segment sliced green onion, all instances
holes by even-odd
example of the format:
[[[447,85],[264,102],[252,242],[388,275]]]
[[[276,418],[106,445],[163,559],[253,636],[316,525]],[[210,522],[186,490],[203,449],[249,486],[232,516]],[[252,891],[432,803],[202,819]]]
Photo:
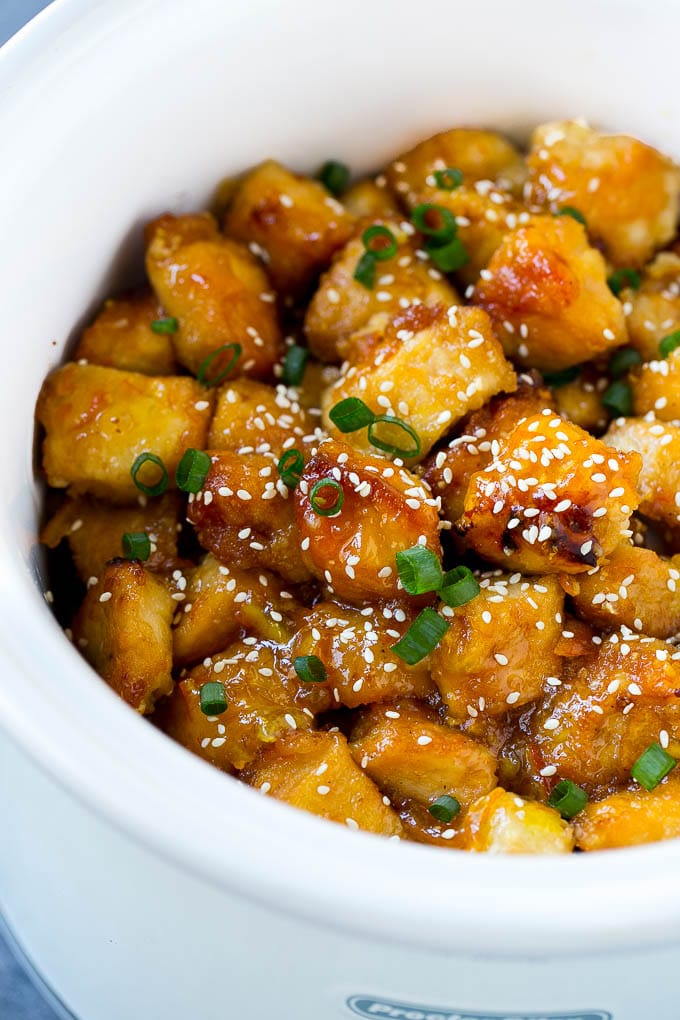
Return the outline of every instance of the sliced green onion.
[[[160,495],[166,491],[169,480],[167,471],[163,462],[160,457],[149,452],[143,452],[135,459],[130,472],[134,483],[141,492],[148,496],[155,497]],[[140,480],[139,473],[145,464],[152,464],[159,469],[160,475],[157,482],[152,485],[147,484]]]
[[[642,362],[641,356],[637,350],[631,347],[623,347],[614,352],[610,360],[608,370],[611,377],[616,379],[626,374],[629,370]]]
[[[457,230],[455,217],[451,211],[439,205],[432,203],[424,203],[415,207],[412,213],[411,220],[415,227],[432,241],[443,244],[450,241],[455,235]]]
[[[396,559],[397,571],[403,587],[408,594],[417,595],[438,590],[441,585],[443,575],[439,558],[430,550],[422,546],[418,545],[396,553]]]
[[[580,787],[570,780],[560,780],[553,789],[548,799],[548,804],[559,812],[565,820],[570,820],[584,809],[588,801],[587,793]]]
[[[659,351],[662,359],[666,358],[675,350],[680,346],[680,329],[668,335],[661,340],[659,344]]]
[[[450,623],[445,620],[432,608],[426,608],[421,611],[401,639],[392,647],[392,651],[409,665],[415,665],[432,652],[449,629]]]
[[[294,448],[285,451],[279,460],[277,465],[277,469],[280,476],[285,485],[290,489],[294,489],[299,482],[303,472],[304,464],[303,454],[298,450]]]
[[[333,479],[327,478],[315,483],[310,492],[310,502],[313,510],[319,516],[327,517],[336,516],[340,511],[344,502],[344,492],[340,483]],[[333,502],[329,503],[331,492],[333,496]]]
[[[163,317],[151,322],[151,330],[157,334],[173,334],[177,332],[179,327],[178,319],[174,317]]]
[[[221,682],[206,682],[200,689],[200,708],[203,713],[208,716],[217,716],[223,714],[227,708],[227,700],[223,683]]]
[[[580,223],[585,227],[587,227],[587,222],[585,217],[579,210],[574,207],[569,205],[565,205],[558,210],[555,215],[558,216],[568,216]]]
[[[399,418],[389,415],[375,416],[368,429],[368,439],[371,444],[382,451],[407,459],[419,456],[421,452],[421,444],[418,434],[410,425]],[[376,434],[376,427],[386,426],[389,435],[390,430],[395,429],[411,438],[413,445],[409,447],[401,446],[391,442],[386,438],[382,438]]]
[[[469,255],[462,241],[457,237],[453,237],[451,240],[441,245],[433,245],[426,242],[425,247],[434,265],[442,272],[453,272],[459,269],[469,261]]]
[[[344,163],[334,160],[328,160],[323,164],[318,173],[318,178],[330,193],[337,197],[343,193],[347,189],[351,176],[349,168]]]
[[[650,745],[636,761],[631,769],[631,776],[648,791],[652,791],[677,765],[676,759],[655,742]]]
[[[287,350],[283,362],[282,380],[286,386],[299,386],[302,381],[309,356],[309,350],[298,345],[292,345]]]
[[[124,558],[145,561],[149,558],[151,550],[151,545],[149,537],[145,532],[132,532],[122,534],[122,546]]]
[[[627,416],[631,415],[633,404],[633,395],[631,387],[628,383],[621,380],[616,380],[604,392],[602,398],[602,404],[614,417]]]
[[[543,373],[543,378],[546,384],[554,388],[559,388],[575,380],[580,374],[580,366],[572,366],[552,373]]]
[[[443,795],[435,800],[428,808],[429,813],[437,820],[443,823],[449,823],[458,815],[461,809],[461,805],[455,797],[448,795]]]
[[[294,659],[293,664],[296,673],[301,680],[306,683],[323,683],[327,678],[327,671],[322,661],[316,655],[308,655],[304,656],[299,656]]]
[[[476,597],[480,591],[480,584],[467,566],[459,566],[446,572],[439,590],[439,596],[446,605],[453,607],[463,606]]]
[[[461,170],[457,168],[450,167],[443,170],[438,170],[434,172],[435,181],[438,188],[449,191],[454,190],[461,186],[463,182],[463,174]]]
[[[342,433],[348,433],[356,431],[373,423],[376,418],[374,413],[360,398],[348,397],[337,403],[329,412],[329,418]]]
[[[375,254],[366,250],[358,261],[353,275],[355,280],[359,282],[367,289],[372,290],[375,282],[376,261]]]
[[[203,486],[211,466],[211,458],[206,452],[191,448],[186,450],[181,459],[177,468],[176,477],[177,486],[181,490],[188,493],[198,493]]]
[[[618,296],[623,288],[631,288],[635,290],[639,289],[641,285],[641,276],[638,271],[630,268],[621,268],[614,271],[609,277],[607,281],[610,289],[614,295]]]
[[[242,353],[242,346],[238,343],[227,343],[216,349],[203,360],[197,372],[197,380],[207,387],[214,387],[226,378],[234,368]],[[216,359],[223,360],[222,356],[228,352],[232,354],[225,367],[213,375],[209,374]]]
[[[367,252],[373,255],[377,261],[384,261],[393,257],[397,254],[398,248],[397,240],[390,229],[381,225],[373,225],[365,230],[362,235],[362,240]]]

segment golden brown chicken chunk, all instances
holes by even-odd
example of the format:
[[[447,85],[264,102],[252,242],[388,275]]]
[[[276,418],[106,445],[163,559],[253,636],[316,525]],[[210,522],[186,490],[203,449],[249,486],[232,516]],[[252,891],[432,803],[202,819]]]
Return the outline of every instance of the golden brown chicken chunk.
[[[58,511],[43,528],[39,539],[50,548],[56,548],[63,539],[67,539],[76,568],[83,581],[87,582],[93,577],[98,577],[105,563],[123,554],[122,538],[125,533],[146,533],[150,541],[150,554],[144,565],[149,571],[171,571],[177,560],[178,523],[181,503],[177,494],[168,493],[158,498],[149,500],[146,506],[118,507],[90,498],[67,498]]]
[[[167,213],[147,226],[146,269],[153,287],[166,312],[178,319],[179,328],[174,337],[175,353],[181,364],[196,374],[209,356],[226,344],[239,344],[242,352],[232,369],[232,374],[247,374],[260,377],[269,375],[278,357],[281,337],[277,321],[274,299],[267,276],[254,256],[243,246],[220,235],[213,217],[208,213],[175,217]],[[207,378],[214,379],[227,365],[217,358],[206,367]]]
[[[519,574],[484,578],[479,595],[454,611],[448,631],[430,656],[432,675],[454,721],[461,723],[480,714],[497,715],[537,699],[545,690],[548,680],[560,676],[562,665],[555,649],[562,631],[564,594],[556,577],[546,576],[526,580]]]
[[[310,348],[316,356],[325,361],[354,360],[356,344],[352,336],[367,326],[374,315],[381,314],[391,317],[413,304],[452,306],[460,302],[457,293],[430,261],[426,253],[419,248],[413,238],[414,229],[401,221],[384,218],[371,218],[360,222],[348,243],[337,253],[308,306],[305,318],[305,331]],[[358,265],[366,250],[362,237],[371,226],[381,226],[390,230],[398,248],[393,256],[377,263],[374,286],[369,287],[355,278]]]
[[[395,558],[397,552],[420,544],[441,556],[437,508],[430,492],[418,478],[403,468],[390,464],[383,458],[364,455],[343,443],[326,439],[305,467],[301,482],[295,492],[295,515],[304,565],[338,597],[352,601],[374,598],[388,599],[400,596]]]
[[[490,314],[506,353],[521,364],[553,372],[596,357],[627,342],[625,319],[621,304],[608,287],[605,261],[601,254],[589,245],[583,225],[566,216],[533,216],[531,222],[507,234],[476,286],[473,300]]]
[[[618,450],[628,454],[637,452],[642,457],[642,467],[637,484],[640,499],[639,506],[640,512],[654,520],[673,527],[680,524],[680,426],[655,421],[652,415],[641,418],[618,419],[612,423],[604,438],[605,442]]]
[[[588,790],[627,782],[633,764],[652,742],[663,744],[680,739],[680,652],[664,642],[632,633],[627,629],[613,634],[594,647],[590,655],[572,660],[563,676],[561,685],[553,688],[531,718],[531,734],[541,768],[553,766],[560,779],[569,779]]]
[[[279,656],[271,646],[260,644],[256,646],[236,643],[212,658],[208,665],[197,666],[188,676],[177,684],[171,699],[163,706],[160,718],[162,728],[191,751],[226,771],[243,768],[254,759],[260,749],[290,731],[310,728],[314,716],[295,703],[295,689],[280,672]],[[201,708],[200,692],[205,683],[221,683],[227,705],[226,710],[217,715],[208,715]]]
[[[578,121],[551,122],[538,127],[534,133],[528,158],[531,200],[556,212],[565,206],[574,207],[586,218],[589,234],[602,245],[609,260],[619,266],[643,265],[657,248],[663,247],[675,234],[679,211],[680,175],[671,161],[653,148],[629,136],[601,134]]]
[[[492,790],[496,784],[496,762],[493,754],[476,741],[454,728],[439,721],[436,713],[414,702],[394,702],[364,710],[351,734],[350,747],[355,760],[389,797],[398,801],[415,800],[426,807],[443,795],[453,796],[464,809],[473,801]]]
[[[38,400],[36,415],[46,434],[43,445],[43,464],[49,484],[57,488],[68,487],[73,494],[86,493],[118,503],[135,502],[140,493],[130,474],[137,456],[150,451],[164,462],[170,487],[174,486],[178,463],[187,448],[203,448],[208,431],[212,402],[212,394],[193,379],[182,377],[153,377],[106,367],[68,363],[51,374],[44,382]]]
[[[411,667],[391,650],[404,634],[414,615],[409,605],[388,604],[360,609],[331,602],[320,602],[312,609],[301,613],[301,626],[292,643],[291,652],[293,657],[315,655],[323,663],[328,678],[322,683],[332,696],[334,706],[341,704],[351,708],[361,705],[407,697],[427,698],[436,692],[426,662]]]
[[[604,629],[617,628],[623,626],[656,638],[668,638],[680,632],[680,555],[667,560],[652,550],[622,542],[596,571],[580,575],[577,582],[578,590],[572,593],[574,606],[578,614],[587,621]]]
[[[440,498],[444,516],[453,522],[463,514],[465,496],[471,477],[490,463],[505,438],[520,421],[555,406],[553,396],[548,388],[541,385],[531,376],[520,376],[517,391],[509,395],[502,394],[492,398],[479,410],[470,415],[460,428],[459,433],[449,444],[431,455],[425,463],[424,478],[436,496]]]
[[[653,360],[633,372],[631,378],[633,390],[633,410],[636,415],[643,416],[650,412],[661,421],[676,422],[680,419],[680,346],[669,354],[667,358],[660,360]]]
[[[561,818],[557,811],[545,805],[522,798],[510,792],[497,788],[474,803],[466,815],[463,828],[456,842],[460,848],[476,852],[547,854],[571,852],[575,843],[571,826]]]
[[[220,453],[211,452],[211,466],[200,492],[188,496],[188,520],[195,527],[200,544],[223,563],[247,569],[271,569],[293,583],[308,580],[310,575],[300,555],[298,535],[294,520],[293,499],[277,472],[276,463],[271,457],[257,454],[241,455],[229,451]]]
[[[453,306],[448,308],[419,305],[408,309],[392,320],[367,359],[349,366],[334,385],[328,389],[324,399],[324,424],[332,434],[336,431],[327,415],[336,403],[349,397],[359,398],[377,414],[385,414],[403,418],[417,432],[420,448],[416,460],[426,455],[430,448],[465,415],[482,407],[490,397],[501,391],[513,391],[516,386],[516,376],[493,332],[487,315],[478,309]],[[368,453],[372,449],[366,429],[349,434],[348,441]]]
[[[659,358],[659,345],[662,339],[680,329],[680,255],[673,252],[660,252],[644,270],[639,289],[627,288],[621,293],[631,345],[639,352],[645,362]]]
[[[224,222],[225,233],[247,244],[253,252],[262,257],[277,291],[297,296],[302,296],[329,262],[334,252],[346,242],[352,230],[353,219],[346,209],[318,183],[308,178],[294,174],[275,161],[269,160],[252,169],[241,181],[230,203]]]
[[[98,582],[89,589],[73,625],[74,640],[87,660],[116,693],[140,713],[151,712],[159,696],[169,694],[173,687],[171,622],[175,606],[168,588],[137,561],[113,560],[104,569]]]
[[[618,792],[589,804],[573,821],[577,845],[580,849],[588,851],[639,845],[680,836],[680,772],[674,771],[651,792],[641,788]]]
[[[487,560],[530,573],[578,573],[594,566],[626,537],[629,519],[638,502],[636,483],[641,461],[634,455],[617,452],[576,426],[549,411],[530,417],[514,428],[488,467],[472,476],[465,499],[465,509],[458,526],[470,546]]]
[[[609,420],[609,416],[602,402],[602,396],[610,382],[608,377],[591,370],[578,375],[575,379],[553,388],[553,396],[559,414],[583,429],[598,434],[605,430]]]
[[[400,209],[391,192],[386,186],[384,177],[380,183],[376,179],[367,178],[352,185],[342,196],[342,204],[355,218],[364,218],[383,217],[400,220]]]
[[[234,566],[227,567],[208,553],[199,564],[188,573],[185,596],[179,607],[180,616],[173,632],[175,663],[181,665],[197,662],[218,652],[241,635],[250,634],[260,639],[285,644],[291,635],[293,620],[297,605],[291,594],[285,591],[279,579],[273,574],[255,571],[245,571]]]
[[[266,751],[241,775],[244,780],[264,793],[337,823],[387,836],[401,836],[402,830],[399,818],[390,806],[386,805],[377,787],[352,759],[346,740],[342,734],[321,732],[309,733],[298,731],[287,735]]]
[[[275,389],[262,383],[247,379],[238,379],[228,383],[219,391],[217,402],[208,437],[208,444],[213,449],[222,451],[272,453],[278,458],[285,448],[302,445],[305,437],[313,437],[314,427],[311,419],[294,396],[282,384]]]
[[[177,371],[172,336],[173,324],[165,315],[156,297],[150,290],[142,290],[126,296],[107,300],[94,322],[85,329],[73,355],[74,360],[85,360],[91,363],[151,375],[169,375]],[[159,332],[153,328],[154,324],[163,328],[168,328],[171,332]]]

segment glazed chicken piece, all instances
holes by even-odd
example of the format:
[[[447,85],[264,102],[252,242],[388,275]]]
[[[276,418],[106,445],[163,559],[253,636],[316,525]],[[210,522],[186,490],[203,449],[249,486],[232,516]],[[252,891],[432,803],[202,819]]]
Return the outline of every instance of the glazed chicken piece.
[[[661,252],[643,269],[639,288],[628,287],[623,289],[620,296],[624,306],[630,343],[641,355],[643,362],[654,361],[660,357],[659,344],[668,335],[680,329],[680,254],[673,252]]]
[[[47,377],[38,398],[36,416],[46,433],[43,445],[43,464],[50,486],[68,489],[72,495],[88,494],[117,503],[135,503],[141,494],[130,473],[138,455],[150,452],[163,461],[170,488],[174,487],[177,466],[187,447],[201,449],[205,444],[213,401],[213,395],[192,378],[171,376],[156,377],[99,366],[68,363]],[[159,468],[144,467],[139,476],[145,484],[156,485]]]
[[[271,453],[278,459],[285,448],[302,445],[305,441],[310,442],[314,437],[314,428],[311,418],[300,405],[295,394],[281,384],[275,389],[263,383],[243,378],[228,382],[219,391],[207,442],[212,449],[240,453]]]
[[[281,337],[269,281],[256,258],[243,246],[220,235],[213,217],[208,212],[178,217],[166,214],[146,227],[147,250],[145,267],[155,292],[168,314],[178,319],[178,329],[173,338],[177,360],[193,374],[197,374],[208,358],[225,345],[238,344],[242,350],[239,358],[235,358],[231,374],[247,374],[257,377],[268,376],[279,354]],[[206,366],[208,379],[216,378],[227,367],[217,358]]]
[[[174,331],[172,321],[166,316],[154,293],[146,289],[122,297],[107,300],[93,323],[85,329],[73,355],[73,361],[85,360],[90,363],[155,376],[176,374],[176,364],[172,335]],[[157,327],[161,327],[167,331],[159,332]]]
[[[176,603],[172,599],[169,589],[138,561],[116,559],[110,562],[102,572],[99,581],[89,589],[73,624],[73,635],[76,645],[97,672],[119,696],[140,713],[151,713],[158,698],[173,690],[171,622]]]
[[[367,178],[354,183],[342,196],[342,205],[357,219],[374,218],[400,219],[400,209],[391,192],[386,186],[385,178],[379,180]]]
[[[582,850],[600,850],[639,845],[680,836],[680,774],[675,770],[650,792],[640,787],[615,793],[595,802],[589,803],[573,822],[576,838],[576,845]]]
[[[570,853],[574,845],[574,836],[570,825],[553,809],[537,802],[525,799],[511,792],[497,788],[471,805],[456,843],[462,849],[478,852],[540,854]]]
[[[516,387],[516,376],[493,333],[488,316],[477,309],[453,306],[448,308],[419,305],[411,307],[388,323],[379,341],[364,360],[359,360],[347,368],[324,396],[324,425],[333,435],[338,433],[327,415],[339,401],[351,397],[361,399],[373,412],[403,418],[418,435],[420,451],[412,460],[418,460],[465,415],[482,407],[488,399],[501,391],[512,392]],[[365,428],[348,435],[347,440],[360,449],[369,452],[372,447]]]
[[[632,372],[630,381],[633,389],[633,411],[635,415],[644,416],[650,413],[660,421],[677,423],[680,419],[680,346],[665,358],[653,360]]]
[[[286,295],[303,296],[329,262],[334,252],[346,242],[353,229],[353,219],[344,206],[335,199],[318,183],[308,178],[294,174],[277,162],[268,160],[247,173],[239,183],[229,205],[224,222],[225,233],[245,244],[263,260],[276,290]]]
[[[602,246],[609,261],[618,266],[640,266],[674,237],[679,213],[680,175],[673,163],[655,149],[629,136],[601,134],[579,121],[565,121],[545,124],[535,129],[528,158],[529,174],[529,201],[556,212],[567,205],[576,208],[585,218],[590,236]]]
[[[606,443],[629,456],[636,453],[641,456],[642,466],[637,483],[640,512],[654,521],[676,528],[680,522],[680,426],[654,420],[653,416],[648,415],[644,418],[621,418],[614,421],[603,438]]]
[[[545,371],[555,372],[607,353],[627,342],[626,324],[621,303],[609,289],[605,262],[601,254],[589,245],[584,227],[568,215],[554,217],[534,215],[529,223],[507,234],[476,286],[472,300],[488,312],[507,355],[521,364]]]
[[[354,761],[343,734],[320,732],[309,733],[297,731],[288,734],[260,755],[254,763],[242,773],[241,778],[264,793],[292,805],[353,829],[361,829],[387,836],[401,837],[402,827],[397,815],[384,799],[377,787]]]
[[[458,529],[475,551],[489,561],[529,573],[581,573],[595,566],[627,536],[629,517],[639,502],[636,486],[641,460],[633,453],[619,452],[548,410],[531,417],[515,427],[487,468],[472,475]]]

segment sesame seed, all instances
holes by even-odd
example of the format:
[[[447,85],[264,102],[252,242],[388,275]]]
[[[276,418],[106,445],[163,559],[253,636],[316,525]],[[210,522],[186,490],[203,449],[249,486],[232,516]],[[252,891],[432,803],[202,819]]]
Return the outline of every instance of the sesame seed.
[[[417,744],[421,746],[425,746],[431,743],[433,738],[427,735],[422,735],[417,738]]]

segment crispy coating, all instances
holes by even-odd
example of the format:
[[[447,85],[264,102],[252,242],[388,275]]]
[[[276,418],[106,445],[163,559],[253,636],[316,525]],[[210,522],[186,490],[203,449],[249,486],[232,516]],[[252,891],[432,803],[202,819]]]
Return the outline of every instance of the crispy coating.
[[[602,394],[609,384],[609,379],[605,376],[599,376],[593,371],[586,371],[573,380],[552,390],[559,415],[588,431],[600,433],[606,429],[609,417],[602,403]]]
[[[547,371],[557,371],[595,357],[627,342],[625,319],[621,303],[608,288],[606,266],[602,255],[588,244],[584,228],[570,216],[533,216],[529,224],[507,234],[476,286],[473,300],[490,314],[506,353],[520,363]]]
[[[467,814],[456,844],[461,848],[475,852],[537,854],[570,853],[574,845],[573,831],[554,809],[534,801],[524,799],[499,787],[474,803]]]
[[[402,828],[398,817],[391,807],[385,804],[379,790],[372,781],[355,763],[343,734],[322,732],[308,733],[299,731],[286,734],[273,746],[262,753],[254,764],[242,773],[242,778],[251,785],[278,799],[332,821],[386,836],[401,836]]]
[[[457,527],[470,545],[487,560],[529,573],[580,573],[594,566],[618,545],[639,500],[635,486],[640,468],[640,458],[631,453],[614,453],[611,447],[549,411],[531,417],[515,427],[488,468],[473,475],[466,494],[464,512]]]
[[[334,252],[344,244],[352,231],[353,219],[349,212],[318,183],[308,178],[295,175],[275,161],[269,160],[256,167],[241,180],[228,208],[224,223],[225,233],[245,243],[264,259],[270,276],[277,291],[297,296],[302,296],[329,262]]]
[[[555,408],[555,402],[550,390],[538,383],[537,379],[525,375],[520,377],[517,390],[509,395],[501,394],[492,398],[480,409],[469,416],[449,444],[428,457],[424,464],[424,478],[436,497],[440,497],[443,515],[453,522],[463,514],[465,495],[472,475],[484,469],[493,459],[493,450],[522,419],[540,413],[546,408]]]
[[[417,703],[405,701],[372,707],[363,711],[351,734],[350,747],[355,760],[388,796],[397,801],[414,800],[426,807],[440,796],[449,795],[455,797],[463,809],[496,786],[496,760],[489,750],[458,730],[439,721],[435,712]]]
[[[676,422],[680,419],[680,348],[676,348],[667,358],[660,360],[653,360],[630,373],[633,390],[633,411],[635,415],[643,416],[650,412],[661,421]]]
[[[349,367],[326,393],[323,403],[325,427],[333,434],[338,434],[327,414],[337,402],[348,397],[359,397],[377,414],[386,414],[402,418],[417,432],[422,450],[416,460],[426,455],[434,444],[465,415],[482,407],[488,399],[501,391],[513,391],[516,387],[516,376],[493,332],[487,314],[475,308],[416,305],[410,308],[392,320],[368,358]],[[366,452],[372,451],[366,429],[349,434],[348,441]]]
[[[140,713],[151,712],[158,697],[169,694],[173,689],[171,621],[175,606],[167,587],[137,561],[116,559],[107,564],[98,582],[89,589],[73,624],[74,641],[97,672],[121,698]]]
[[[431,698],[436,691],[426,662],[411,667],[390,650],[403,635],[413,618],[415,611],[407,604],[401,605],[366,606],[362,609],[340,605],[335,602],[320,602],[315,607],[300,614],[300,626],[291,646],[291,656],[316,655],[326,667],[327,679],[322,685],[332,696],[332,706],[344,705],[349,708],[406,697]]]
[[[36,417],[47,433],[43,444],[43,465],[49,485],[66,489],[75,495],[86,493],[118,503],[134,503],[140,494],[130,474],[134,461],[142,452],[151,452],[163,460],[172,489],[178,463],[187,448],[201,448],[205,445],[213,399],[212,394],[194,380],[186,377],[152,377],[101,366],[67,363],[46,378],[38,398]]]
[[[279,354],[281,337],[276,315],[276,309],[268,278],[255,257],[243,246],[220,235],[213,217],[208,213],[177,217],[166,214],[149,224],[146,231],[147,242],[146,267],[151,284],[167,312],[179,320],[179,330],[173,337],[176,355],[181,364],[195,375],[206,358],[224,344],[237,343],[242,346],[242,354],[231,374],[245,373],[258,377],[268,377]],[[209,374],[220,369],[216,361]]]
[[[405,469],[390,465],[382,458],[364,455],[348,445],[330,439],[323,442],[306,466],[300,484],[295,491],[295,515],[304,565],[339,598],[354,601],[373,598],[388,599],[399,597],[395,560],[396,552],[412,547],[424,536],[423,544],[437,555],[441,555],[437,508],[430,492],[419,479]],[[330,478],[340,484],[344,497],[340,512],[332,516],[318,515],[312,507],[311,493],[316,483]],[[337,494],[331,490],[322,490],[317,496],[325,502],[329,491],[333,502]]]
[[[589,790],[626,782],[633,764],[652,742],[663,740],[663,730],[673,742],[680,738],[680,652],[664,642],[625,631],[615,632],[588,655],[571,661],[564,673],[561,686],[552,688],[543,702],[533,713],[530,723],[530,733],[536,747],[538,767],[555,766],[560,779],[569,779]]]
[[[673,252],[661,252],[645,267],[639,289],[626,288],[620,295],[627,313],[626,321],[631,345],[638,350],[644,362],[656,360],[659,356],[659,343],[664,337],[680,328],[680,255]]]
[[[80,578],[87,583],[93,577],[98,577],[106,562],[122,555],[122,537],[125,533],[146,532],[150,539],[151,553],[144,566],[153,572],[168,572],[176,565],[178,528],[181,501],[176,493],[167,493],[160,497],[148,500],[146,506],[118,507],[86,497],[68,498],[41,531],[40,540],[50,548],[55,549],[63,539],[67,539]]]
[[[530,200],[554,212],[565,206],[577,208],[585,217],[590,235],[603,247],[608,259],[618,266],[641,266],[648,260],[656,249],[662,247],[674,237],[679,213],[680,175],[671,161],[656,150],[632,137],[621,135],[603,135],[576,120],[544,124],[535,130],[528,159]]]
[[[432,676],[448,708],[450,717],[459,723],[478,716],[502,715],[512,708],[526,705],[541,696],[549,679],[561,675],[562,663],[555,650],[562,629],[564,594],[556,577],[550,575],[526,580],[519,575],[499,576],[495,574],[482,580],[482,588],[479,595],[466,604],[455,609],[450,628],[430,656]]]
[[[151,327],[152,323],[165,315],[153,291],[145,289],[119,298],[108,299],[93,323],[84,330],[73,356],[73,360],[85,359],[90,363],[151,375],[170,375],[176,372],[176,365],[172,335],[155,333]]]
[[[626,541],[618,546],[596,572],[579,575],[578,590],[573,596],[573,604],[578,614],[589,622],[603,629],[624,626],[650,636],[664,639],[680,633],[680,555],[667,560],[652,550],[635,546]]]
[[[240,636],[253,635],[259,639],[285,644],[292,634],[292,624],[297,605],[289,592],[287,598],[282,596],[283,587],[279,579],[271,573],[244,570],[222,564],[208,553],[199,564],[189,572],[185,592],[186,598],[179,607],[180,618],[173,631],[173,655],[176,664],[185,665],[201,660],[218,652]]]
[[[274,454],[278,458],[287,446],[301,445],[303,437],[312,435],[314,427],[310,417],[300,405],[295,394],[281,384],[275,389],[262,383],[244,378],[230,381],[220,389],[208,437],[208,444],[212,449],[219,450],[243,451]]]
[[[426,187],[434,188],[436,184],[434,171],[454,168],[462,171],[464,184],[470,184],[479,181],[494,182],[502,189],[520,191],[526,175],[526,167],[522,156],[512,144],[497,133],[473,128],[455,128],[434,135],[420,142],[413,148],[401,155],[388,166],[387,175],[389,185],[402,200],[411,206]]]
[[[336,255],[330,267],[323,277],[307,308],[304,327],[310,349],[323,361],[338,362],[344,359],[354,360],[354,346],[352,335],[365,328],[373,316],[380,313],[390,316],[397,314],[410,304],[441,305],[448,308],[461,302],[453,288],[434,267],[413,238],[413,228],[406,231],[401,221],[379,217],[359,221],[352,237]],[[397,243],[397,253],[392,257],[378,262],[374,286],[370,289],[354,278],[357,265],[366,250],[361,235],[372,225],[385,226],[391,231]]]
[[[177,684],[171,699],[163,707],[159,720],[163,730],[193,752],[225,771],[243,768],[255,758],[259,750],[293,729],[309,729],[313,719],[295,703],[295,689],[280,672],[279,658],[273,647],[262,643],[257,646],[235,644],[213,657],[208,665],[199,665]],[[222,682],[227,701],[227,711],[217,716],[206,716],[200,708],[200,689],[207,682]]]
[[[640,497],[639,510],[653,520],[675,528],[680,522],[680,426],[656,421],[649,415],[643,418],[616,419],[603,438],[606,443],[620,451],[636,452],[642,457],[642,467],[637,484]]]
[[[293,500],[277,473],[275,461],[269,456],[257,454],[240,455],[229,451],[210,453],[211,466],[200,492],[188,498],[188,520],[195,527],[200,544],[223,563],[246,569],[272,569],[286,580],[296,583],[309,580],[310,574],[299,553],[299,541],[294,518]]]
[[[587,806],[573,821],[577,845],[581,850],[592,851],[638,845],[673,838],[680,837],[680,773],[674,771],[652,791],[639,788],[617,792]]]
[[[381,185],[376,179],[366,178],[352,185],[342,196],[342,205],[356,218],[375,217],[400,218],[400,209],[391,192],[385,185],[384,178]]]

